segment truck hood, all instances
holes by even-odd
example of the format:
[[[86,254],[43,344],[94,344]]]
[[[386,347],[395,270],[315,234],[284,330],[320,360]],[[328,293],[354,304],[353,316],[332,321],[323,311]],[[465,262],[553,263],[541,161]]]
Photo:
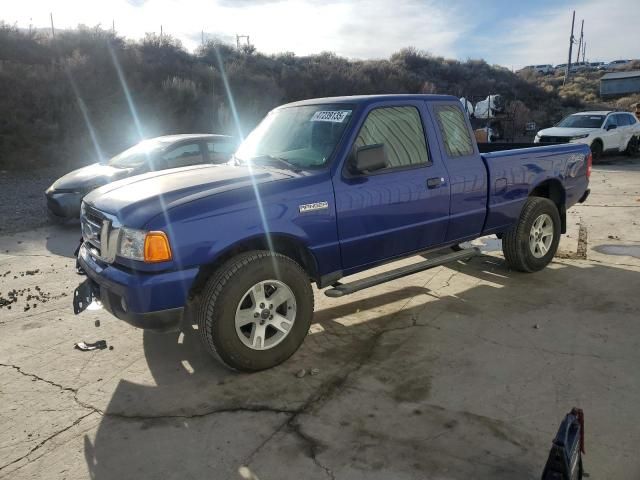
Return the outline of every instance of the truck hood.
[[[580,135],[593,133],[595,131],[599,129],[595,128],[579,128],[557,127],[553,127],[538,131],[538,136],[545,136],[566,137],[570,137]]]
[[[54,182],[50,188],[56,191],[83,191],[89,188],[100,186],[125,177],[131,173],[131,169],[116,168],[112,166],[96,163],[73,171],[63,176]]]
[[[277,169],[253,167],[252,171],[246,166],[220,165],[200,165],[156,172],[135,176],[112,183],[95,190],[85,197],[84,201],[100,211],[114,215],[126,226],[140,228],[154,217],[174,207],[202,198],[232,190],[273,181],[292,177],[294,175]]]

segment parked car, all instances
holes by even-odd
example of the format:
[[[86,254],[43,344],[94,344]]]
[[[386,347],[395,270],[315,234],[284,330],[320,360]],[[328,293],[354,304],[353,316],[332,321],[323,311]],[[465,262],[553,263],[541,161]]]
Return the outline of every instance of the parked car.
[[[589,62],[589,68],[593,70],[600,70],[604,68],[606,64],[605,62]]]
[[[97,297],[111,314],[136,326],[158,330],[178,328],[188,302],[205,348],[232,368],[249,372],[272,367],[286,360],[299,348],[309,329],[314,307],[313,281],[330,297],[338,297],[430,268],[477,255],[476,249],[451,250],[461,242],[496,233],[502,240],[505,259],[511,268],[525,272],[539,271],[551,261],[566,226],[566,210],[587,198],[591,155],[587,145],[555,145],[486,153],[476,144],[467,115],[456,97],[440,95],[376,95],[306,100],[285,105],[272,111],[241,145],[228,165],[190,167],[121,180],[91,192],[82,203],[83,242],[79,248],[78,265],[88,277],[74,292],[74,312],[79,313]],[[428,259],[346,283],[339,280],[391,261],[424,253]]]
[[[594,161],[600,158],[604,152],[624,152],[630,154],[636,154],[638,149],[638,143],[640,136],[640,123],[632,113],[608,111],[589,111],[574,114],[567,116],[552,128],[540,130],[534,139],[534,143],[577,143],[589,145],[593,154]]]
[[[555,66],[555,70],[556,72],[560,72],[565,70],[567,66],[566,62],[565,64],[559,64]]]
[[[536,73],[543,74],[547,74],[551,73],[555,70],[554,69],[553,65],[549,64],[544,64],[540,65],[535,65],[533,68]]]
[[[50,217],[55,220],[63,220],[79,217],[81,200],[88,192],[113,181],[147,172],[205,163],[220,163],[228,161],[238,145],[233,138],[225,135],[201,134],[163,136],[145,140],[117,155],[103,163],[97,163],[72,171],[54,182],[45,192],[47,206]]]
[[[605,65],[605,69],[608,70],[616,70],[624,67],[631,63],[631,60],[622,59],[620,60],[616,60],[612,61]]]

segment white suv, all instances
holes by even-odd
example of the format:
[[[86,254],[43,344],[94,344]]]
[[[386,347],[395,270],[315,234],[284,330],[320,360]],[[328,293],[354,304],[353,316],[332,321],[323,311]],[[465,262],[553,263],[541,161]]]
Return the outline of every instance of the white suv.
[[[604,152],[626,152],[632,154],[637,154],[640,142],[640,123],[633,114],[626,112],[593,111],[577,113],[567,116],[552,128],[540,130],[534,139],[534,143],[582,143],[590,146],[594,159],[598,159]]]

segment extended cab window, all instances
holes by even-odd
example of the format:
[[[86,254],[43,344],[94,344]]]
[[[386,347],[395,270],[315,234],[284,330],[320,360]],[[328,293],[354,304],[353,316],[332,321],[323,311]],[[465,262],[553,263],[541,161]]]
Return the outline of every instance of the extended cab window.
[[[383,107],[372,110],[368,115],[355,141],[355,148],[379,144],[384,144],[388,162],[388,168],[425,164],[429,162],[424,131],[418,110],[410,105],[405,107]]]
[[[181,145],[171,150],[162,156],[163,163],[166,168],[174,168],[198,164],[203,163],[202,155],[199,143],[193,143],[191,144]]]
[[[447,153],[449,157],[456,157],[472,155],[474,151],[471,137],[463,114],[460,108],[454,106],[444,106],[436,107],[436,111],[438,122]]]

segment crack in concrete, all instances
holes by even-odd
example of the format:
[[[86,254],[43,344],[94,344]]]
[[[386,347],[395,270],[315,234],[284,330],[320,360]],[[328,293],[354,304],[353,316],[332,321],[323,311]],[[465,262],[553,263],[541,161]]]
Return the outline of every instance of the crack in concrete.
[[[5,469],[15,464],[28,457],[33,453],[58,436],[72,428],[77,425],[83,420],[89,416],[94,414],[95,412],[91,411],[86,414],[79,417],[72,423],[66,427],[62,429],[55,432],[46,438],[41,441],[27,452],[27,453],[1,466],[0,467],[0,472]]]

